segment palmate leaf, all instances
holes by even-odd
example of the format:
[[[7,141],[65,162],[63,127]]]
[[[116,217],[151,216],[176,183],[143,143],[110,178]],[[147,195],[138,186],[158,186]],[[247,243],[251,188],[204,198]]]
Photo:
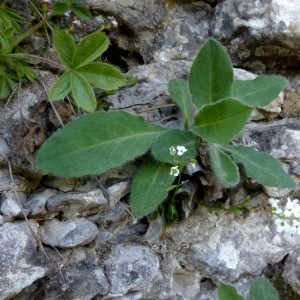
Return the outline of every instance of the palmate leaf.
[[[212,169],[215,175],[225,187],[229,187],[234,186],[239,182],[240,177],[238,168],[235,162],[225,153],[215,145],[210,145],[209,154]]]
[[[192,64],[189,76],[189,89],[192,96],[192,101],[199,110],[203,106],[214,102],[223,98],[230,97],[231,95],[231,87],[233,80],[233,68],[229,57],[225,49],[216,41],[210,38],[203,46]]]
[[[165,129],[161,127],[147,122],[141,117],[131,115],[125,112],[117,111],[119,112],[98,112],[85,115],[67,124],[65,127],[54,134],[43,144],[37,155],[36,162],[39,169],[64,177],[76,177],[99,174],[113,168],[120,166],[126,162],[132,160],[136,157],[145,153],[151,146],[154,139],[162,133]]]
[[[202,137],[206,142],[222,144],[227,142],[234,138],[242,129],[245,125],[253,109],[250,107],[245,105],[234,99],[228,98],[229,99],[224,99],[209,105],[204,106],[195,117],[195,122],[191,129],[196,134]]]
[[[288,81],[284,78],[280,76],[267,76],[263,75],[259,76],[253,80],[234,80],[232,87],[232,94],[233,98],[237,99],[246,105],[253,107],[262,107],[268,104],[276,98],[283,88],[287,85]]]
[[[75,50],[75,44],[73,39],[71,35],[64,30],[62,30],[56,27],[55,26],[52,30],[54,44],[56,49],[57,54],[61,62],[67,66],[67,67],[72,68],[72,63]]]
[[[168,90],[170,94],[172,99],[178,106],[183,114],[184,120],[186,127],[188,127],[192,124],[193,120],[193,105],[189,89],[188,82],[184,80],[180,79],[172,79],[174,80],[170,80],[168,86]]]
[[[278,300],[280,299],[278,294],[276,290],[271,282],[265,278],[257,278],[251,286],[249,294],[249,300]]]
[[[168,129],[157,138],[154,142],[151,150],[154,158],[160,161],[172,164],[174,163],[174,159],[172,155],[170,155],[170,147],[183,146],[189,150],[181,156],[177,156],[179,164],[188,162],[190,160],[196,157],[198,153],[197,150],[197,142],[198,138],[190,132],[177,129]]]
[[[104,63],[98,62],[93,62],[95,63],[90,63],[76,69],[77,72],[81,74],[88,81],[95,86],[102,89],[107,90],[115,90],[125,85],[125,76],[116,68],[110,65]]]
[[[75,51],[73,59],[72,66],[74,68],[78,68],[82,66],[91,62],[102,55],[104,51],[108,48],[109,44],[109,40],[105,33],[98,31],[88,35],[81,40],[78,46]]]
[[[95,110],[97,103],[94,92],[92,88],[84,76],[77,72],[71,71],[71,92],[75,102],[76,102],[77,106],[83,109],[88,112],[92,112]]]
[[[239,294],[234,286],[223,284],[225,283],[220,283],[219,287],[218,288],[218,300],[244,300],[244,298]]]
[[[139,169],[133,180],[131,188],[130,205],[133,212],[137,217],[142,217],[156,210],[159,204],[160,204],[167,198],[168,194],[168,188],[174,180],[174,176],[170,176],[170,170],[172,165],[160,163],[151,159],[147,159],[142,165]]]
[[[235,161],[242,164],[245,168],[246,173],[251,177],[256,180],[261,184],[265,186],[277,187],[284,188],[292,188],[296,187],[296,183],[282,168],[279,162],[269,154],[256,151],[252,147],[238,146],[224,146],[223,149],[229,152]]]

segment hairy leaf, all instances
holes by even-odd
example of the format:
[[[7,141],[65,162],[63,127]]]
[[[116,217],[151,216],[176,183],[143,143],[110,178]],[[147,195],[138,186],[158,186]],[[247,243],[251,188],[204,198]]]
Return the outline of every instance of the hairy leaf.
[[[177,129],[168,129],[157,138],[154,142],[152,148],[152,153],[155,158],[160,161],[172,164],[174,163],[174,157],[170,153],[170,147],[183,146],[189,150],[181,156],[176,156],[179,164],[185,163],[192,159],[196,157],[198,153],[196,148],[197,144],[197,137],[190,132]]]
[[[229,151],[235,161],[242,164],[245,168],[246,173],[251,177],[257,180],[261,185],[268,186],[284,188],[293,188],[297,185],[292,178],[283,170],[279,162],[269,154],[256,151],[252,147],[238,146],[224,146],[223,149]]]
[[[79,107],[85,110],[85,111],[92,112],[95,110],[97,102],[95,96],[94,92],[92,88],[86,79],[80,74],[76,72],[71,72],[71,89],[72,95],[78,107]]]
[[[265,278],[257,278],[251,286],[249,294],[249,300],[278,300],[280,299],[278,294],[276,290],[271,282]]]
[[[183,115],[185,124],[187,128],[188,127],[192,124],[193,120],[193,105],[191,97],[189,90],[188,82],[184,80],[180,79],[172,79],[174,80],[170,80],[168,86],[168,90],[170,94],[173,101],[177,104],[181,111]]]
[[[49,99],[50,101],[54,101],[63,99],[68,95],[71,90],[71,77],[72,71],[71,71],[64,73],[54,84],[49,93]]]
[[[167,188],[171,185],[174,180],[174,176],[170,175],[171,165],[165,164],[149,159],[143,163],[139,170],[134,178],[131,188],[130,205],[133,212],[137,217],[141,217],[146,215],[152,212],[167,198],[168,194]]]
[[[189,87],[193,102],[199,110],[204,105],[209,104],[218,100],[231,96],[231,87],[233,80],[233,68],[229,57],[225,49],[216,41],[210,38],[201,49],[194,61],[191,68],[189,78]]]
[[[52,30],[54,44],[56,49],[57,54],[61,62],[70,68],[72,67],[72,63],[75,50],[75,44],[73,39],[71,35],[64,30],[62,30],[56,27],[55,26]]]
[[[73,68],[77,68],[91,62],[102,55],[103,52],[108,48],[109,44],[109,40],[105,33],[97,31],[93,33],[88,35],[81,40],[78,46],[75,51],[72,64]]]
[[[231,286],[232,285],[227,285],[221,282],[218,288],[218,300],[244,300],[244,298],[239,294],[238,293],[235,287]]]
[[[240,178],[239,175],[239,171],[237,166],[235,162],[226,154],[215,146],[211,144],[209,151],[209,155],[212,169],[215,175],[225,187],[229,187],[234,186],[238,183]]]
[[[263,76],[259,76],[253,80],[234,80],[232,87],[232,92],[233,98],[237,99],[246,105],[253,107],[262,107],[268,104],[276,98],[281,91],[288,83],[286,79],[280,76],[267,76],[261,75]]]
[[[222,144],[228,142],[238,134],[239,134],[242,129],[245,125],[253,109],[250,107],[245,105],[234,99],[228,98],[229,99],[224,99],[209,105],[204,106],[195,117],[195,123],[192,128],[193,132],[198,135],[202,137],[206,141],[212,143],[217,143]]]
[[[90,63],[76,69],[76,71],[83,75],[87,81],[99,88],[106,90],[114,90],[119,88],[125,85],[125,78],[123,74],[116,68],[110,65],[104,63],[98,62],[93,62],[95,63]]]
[[[144,154],[151,146],[153,139],[163,132],[164,128],[147,122],[141,117],[131,115],[125,112],[118,111],[119,112],[99,112],[85,115],[67,124],[65,127],[54,134],[43,144],[37,155],[37,167],[44,171],[65,177],[75,177],[99,174],[113,168],[120,166],[126,162],[131,160],[140,155]]]

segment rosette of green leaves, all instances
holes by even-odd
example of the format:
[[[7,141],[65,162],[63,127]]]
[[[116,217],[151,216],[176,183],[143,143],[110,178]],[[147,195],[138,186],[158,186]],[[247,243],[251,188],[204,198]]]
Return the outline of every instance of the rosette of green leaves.
[[[52,31],[55,48],[61,63],[65,66],[66,70],[60,78],[54,84],[49,94],[49,100],[54,101],[62,99],[71,93],[77,106],[89,112],[94,112],[97,102],[93,89],[91,85],[104,90],[116,90],[125,84],[125,77],[118,69],[108,64],[95,60],[101,56],[107,49],[109,45],[109,40],[105,33],[97,31],[88,35],[81,40],[77,47],[71,35],[67,32],[56,27]]]

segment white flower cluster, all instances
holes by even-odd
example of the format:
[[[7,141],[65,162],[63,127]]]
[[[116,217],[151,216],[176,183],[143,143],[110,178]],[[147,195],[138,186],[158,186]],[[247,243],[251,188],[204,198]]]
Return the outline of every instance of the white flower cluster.
[[[175,155],[182,156],[185,152],[189,151],[183,146],[176,146],[176,148],[173,146],[172,145],[169,149],[170,151],[170,155],[175,156]],[[178,176],[180,172],[179,170],[179,166],[178,165],[174,165],[176,166],[171,167],[170,175],[177,177]]]
[[[278,232],[287,232],[287,233],[300,235],[300,204],[298,199],[290,200],[292,199],[288,198],[286,203],[284,211],[279,205],[280,200],[272,198],[268,200],[272,207],[272,214],[274,215],[275,219],[275,223]]]

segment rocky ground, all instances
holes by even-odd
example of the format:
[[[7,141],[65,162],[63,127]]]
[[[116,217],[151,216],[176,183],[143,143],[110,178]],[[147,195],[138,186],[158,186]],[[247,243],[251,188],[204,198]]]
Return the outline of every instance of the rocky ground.
[[[78,299],[82,300],[99,299],[146,299],[209,300],[217,299],[216,288],[220,281],[234,285],[246,296],[251,284],[260,275],[272,275],[283,299],[300,299],[299,250],[300,237],[278,233],[268,211],[268,197],[300,199],[300,189],[291,190],[261,187],[253,183],[249,186],[241,185],[231,191],[206,187],[203,197],[207,202],[228,197],[231,204],[240,203],[250,194],[251,204],[265,209],[237,216],[224,211],[209,212],[202,206],[187,212],[188,217],[171,226],[164,233],[161,219],[133,218],[127,203],[131,179],[138,165],[134,162],[99,176],[74,179],[62,179],[38,172],[35,168],[35,152],[48,135],[60,127],[53,109],[47,102],[47,92],[56,78],[53,72],[46,68],[39,71],[39,80],[30,85],[23,85],[19,93],[6,102],[1,102],[0,131],[0,299]],[[171,78],[186,78],[193,59],[207,38],[214,37],[227,48],[235,67],[235,77],[241,79],[252,79],[258,74],[281,74],[291,83],[270,106],[255,112],[240,139],[243,143],[269,153],[280,160],[286,170],[299,182],[300,170],[300,84],[299,76],[300,10],[298,0],[242,0],[173,1],[153,0],[87,0],[93,14],[93,20],[85,25],[86,32],[96,30],[101,22],[101,16],[113,16],[118,23],[111,49],[106,54],[106,59],[121,66],[123,70],[138,77],[138,83],[106,98],[111,110],[124,110],[141,115],[153,122],[163,122],[165,126],[180,127],[180,116],[175,107],[161,107],[172,102],[166,88]],[[73,118],[69,104],[56,102],[55,107],[64,123]],[[40,36],[33,36],[31,42],[37,50],[45,47]],[[188,204],[191,199],[188,195],[184,201]],[[200,171],[195,177],[203,176]]]

